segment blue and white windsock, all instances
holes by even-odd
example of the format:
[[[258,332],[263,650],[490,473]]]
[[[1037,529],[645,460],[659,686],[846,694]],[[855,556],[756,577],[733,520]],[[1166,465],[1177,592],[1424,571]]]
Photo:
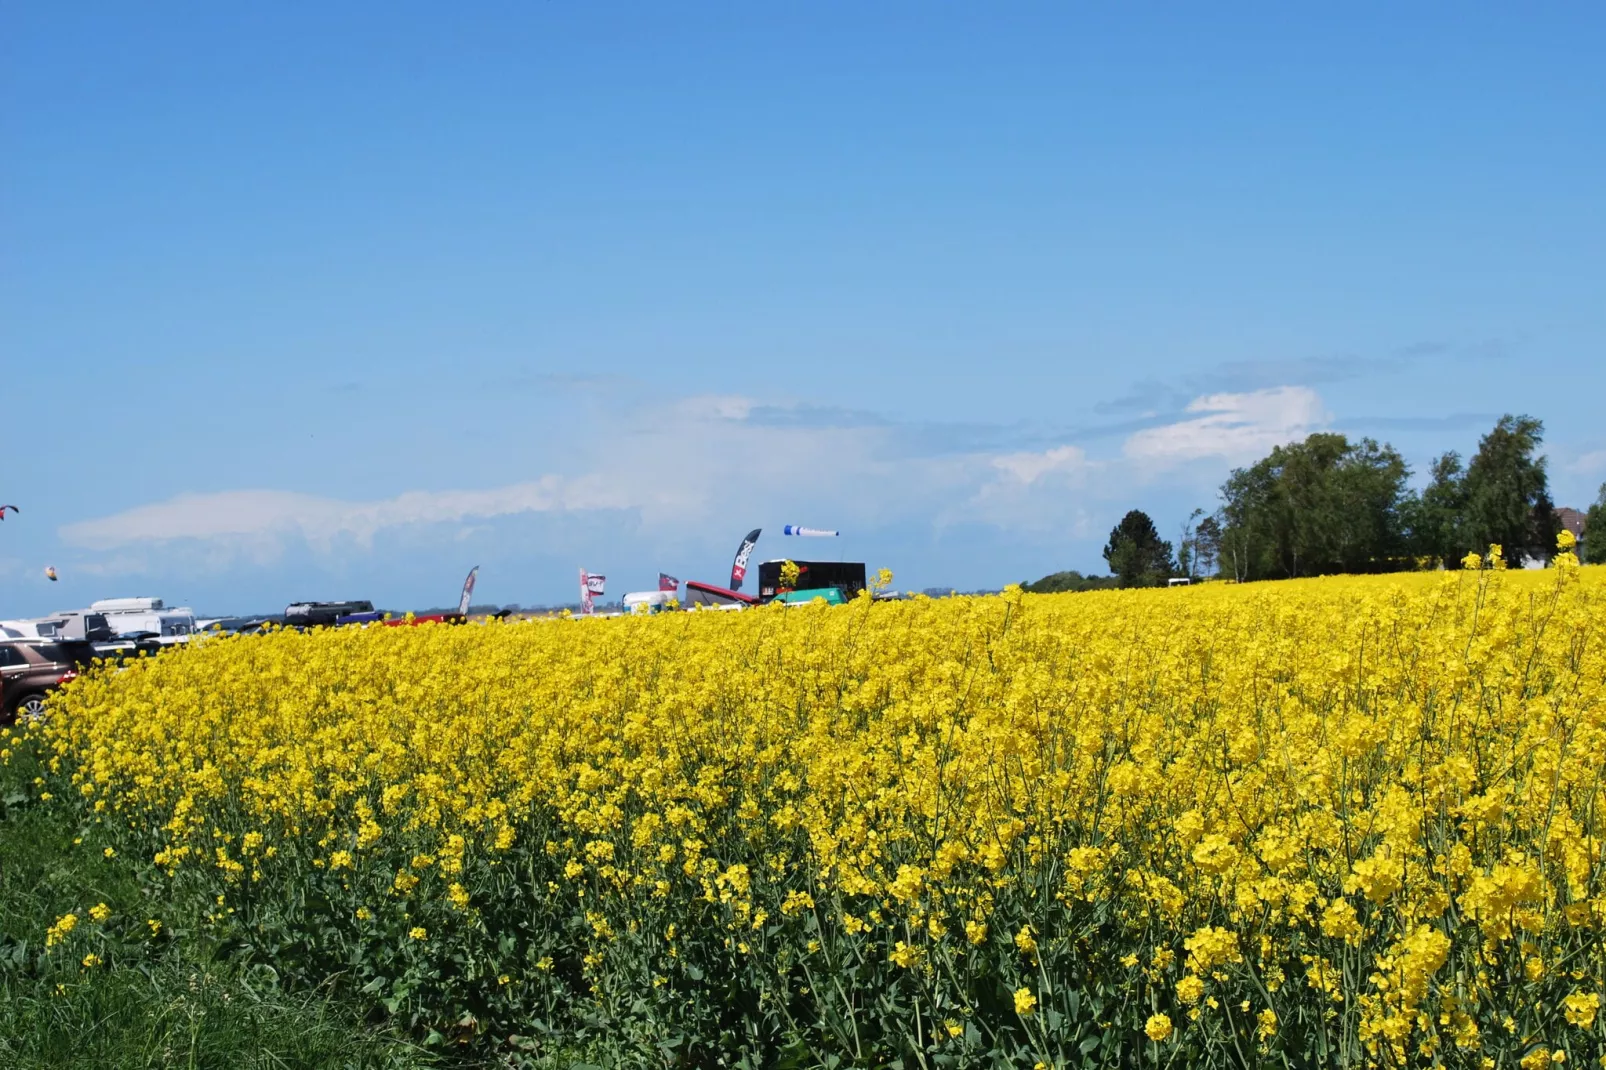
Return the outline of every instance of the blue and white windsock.
[[[784,525],[783,534],[789,536],[818,537],[839,537],[839,531],[808,528],[795,525]]]

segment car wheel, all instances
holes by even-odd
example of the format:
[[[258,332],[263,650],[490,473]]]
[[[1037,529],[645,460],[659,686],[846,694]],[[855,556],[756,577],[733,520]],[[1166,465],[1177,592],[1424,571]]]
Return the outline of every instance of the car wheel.
[[[17,718],[25,720],[37,720],[43,717],[46,711],[45,694],[36,692],[22,696],[17,702],[14,708]]]

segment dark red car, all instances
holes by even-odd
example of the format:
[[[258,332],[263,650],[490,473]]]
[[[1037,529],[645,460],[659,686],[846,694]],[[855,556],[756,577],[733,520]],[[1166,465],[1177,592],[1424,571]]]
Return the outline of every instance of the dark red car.
[[[20,717],[36,717],[43,714],[46,696],[48,692],[77,676],[80,668],[91,660],[93,653],[89,643],[16,640],[0,640],[0,701],[0,724],[8,724]]]

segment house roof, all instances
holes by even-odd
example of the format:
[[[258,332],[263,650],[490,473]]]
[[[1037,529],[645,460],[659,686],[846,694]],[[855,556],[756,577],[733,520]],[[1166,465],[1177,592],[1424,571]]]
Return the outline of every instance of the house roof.
[[[1586,517],[1584,513],[1576,509],[1568,507],[1561,507],[1556,510],[1556,516],[1564,528],[1572,532],[1574,536],[1582,536],[1585,525]]]

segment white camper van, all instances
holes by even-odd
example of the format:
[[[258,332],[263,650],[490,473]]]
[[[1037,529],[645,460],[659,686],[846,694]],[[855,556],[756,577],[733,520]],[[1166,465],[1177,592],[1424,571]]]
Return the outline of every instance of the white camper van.
[[[59,611],[51,617],[0,621],[0,638],[72,639],[93,642],[106,642],[114,639],[114,634],[103,614],[83,610]]]
[[[147,597],[101,599],[91,604],[90,611],[103,615],[112,632],[119,636],[128,637],[147,636],[164,646],[187,642],[195,633],[195,616],[189,607],[165,607],[162,599]]]

